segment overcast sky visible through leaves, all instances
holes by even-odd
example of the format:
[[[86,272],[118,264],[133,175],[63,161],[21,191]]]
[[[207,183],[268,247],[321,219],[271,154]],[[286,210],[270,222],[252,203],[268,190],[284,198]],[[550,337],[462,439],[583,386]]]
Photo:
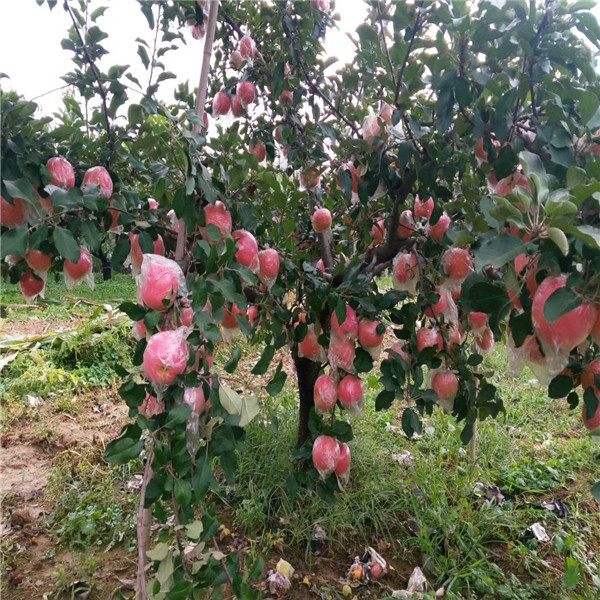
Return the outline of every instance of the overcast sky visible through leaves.
[[[10,77],[1,81],[3,90],[15,90],[29,100],[35,100],[39,105],[43,114],[50,114],[60,107],[63,90],[51,91],[65,84],[60,77],[72,69],[71,53],[62,49],[61,40],[67,36],[70,20],[60,0],[51,12],[47,5],[39,7],[34,0],[0,0],[0,72],[6,73]],[[137,54],[136,36],[151,42],[151,32],[136,0],[93,0],[92,7],[103,5],[110,7],[98,21],[98,25],[110,36],[103,44],[109,53],[100,64],[102,69],[115,64],[128,64],[145,89],[147,77]],[[194,40],[187,29],[184,36],[188,45],[167,54],[163,60],[168,70],[177,74],[177,80],[170,80],[164,83],[161,92],[162,99],[168,101],[177,82],[190,80],[190,89],[196,88],[201,65],[203,41]],[[362,0],[344,0],[338,2],[341,19],[338,23],[340,31],[329,30],[327,40],[328,51],[345,62],[352,60],[354,46],[344,32],[353,32],[366,16],[366,7]],[[140,95],[133,91],[129,93],[130,101],[137,101]],[[130,84],[125,78],[122,82]]]

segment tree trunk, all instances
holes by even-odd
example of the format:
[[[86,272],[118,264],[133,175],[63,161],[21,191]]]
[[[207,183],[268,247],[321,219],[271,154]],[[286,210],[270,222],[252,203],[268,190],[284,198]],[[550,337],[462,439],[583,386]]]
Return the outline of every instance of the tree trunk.
[[[102,264],[102,268],[103,280],[106,281],[110,280],[112,277],[112,269],[111,264],[107,256],[104,252],[102,248],[99,248],[97,255],[100,260]]]
[[[319,374],[321,366],[320,364],[303,357],[299,357],[297,353],[297,345],[292,348],[292,354],[297,374],[299,394],[299,411],[298,428],[297,447],[300,447],[309,438],[309,414],[312,407],[314,407],[314,386]]]

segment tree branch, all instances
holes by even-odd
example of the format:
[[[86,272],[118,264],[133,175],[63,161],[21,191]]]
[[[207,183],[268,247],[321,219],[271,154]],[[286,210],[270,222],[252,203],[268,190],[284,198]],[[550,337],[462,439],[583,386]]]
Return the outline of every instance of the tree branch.
[[[138,600],[147,600],[148,596],[145,570],[146,558],[146,552],[149,541],[149,536],[152,513],[152,508],[147,509],[144,507],[147,487],[153,475],[152,467],[154,443],[153,438],[147,455],[140,494],[140,501],[138,513],[137,530],[138,554],[137,585],[137,596]]]
[[[148,82],[148,87],[151,87],[152,78],[155,65],[155,60],[157,48],[157,43],[158,33],[160,28],[159,23],[161,16],[162,6],[159,2],[158,7],[158,14],[156,19],[155,34],[154,40],[152,57],[150,65],[150,70]]]
[[[209,70],[210,70],[210,60],[212,53],[216,27],[219,0],[212,0],[210,2],[203,57],[196,103],[196,113],[200,122],[194,125],[193,130],[196,133],[200,131],[200,125],[203,121],[204,107],[206,100]],[[184,219],[179,219],[179,229],[175,254],[175,260],[181,261],[184,257],[187,238],[187,230]]]
[[[112,131],[110,125],[107,102],[107,94],[102,84],[100,76],[93,61],[90,56],[72,11],[67,0],[65,0],[64,5],[65,10],[67,11],[72,21],[74,29],[80,41],[85,58],[91,69],[98,84],[100,96],[101,95],[103,111],[107,133],[109,149],[109,155],[108,166],[110,166],[114,150],[114,140],[112,136]]]
[[[404,60],[402,64],[400,72],[397,80],[394,100],[394,104],[398,106],[398,99],[400,92],[403,76],[405,71],[415,38],[422,24],[420,18],[421,20],[421,15],[419,6],[416,7],[417,14],[414,26],[412,29],[411,36]]]
[[[321,258],[322,258],[326,273],[330,274],[333,270],[334,266],[334,262],[330,244],[331,234],[327,235],[326,232],[319,232],[317,236],[320,248]]]
[[[382,16],[379,2],[377,2],[378,19],[380,26],[381,33],[382,39],[382,43],[384,47],[387,60],[390,71],[390,73],[392,80],[396,79],[393,65],[389,51],[388,47],[387,47],[385,31],[383,24]]]
[[[360,133],[357,127],[334,105],[321,91],[312,81],[308,72],[304,64],[301,64],[301,69],[305,77],[306,82],[312,91],[318,95],[335,113],[344,123],[350,127],[354,134],[358,137],[360,137]]]

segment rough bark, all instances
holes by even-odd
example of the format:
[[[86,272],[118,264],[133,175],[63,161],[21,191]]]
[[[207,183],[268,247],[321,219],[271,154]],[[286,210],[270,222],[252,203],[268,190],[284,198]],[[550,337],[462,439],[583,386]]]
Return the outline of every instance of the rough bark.
[[[308,438],[310,433],[308,428],[310,410],[314,405],[314,386],[319,374],[321,365],[313,361],[298,356],[296,346],[292,351],[293,358],[297,374],[299,395],[299,409],[298,428],[297,447],[300,447]]]

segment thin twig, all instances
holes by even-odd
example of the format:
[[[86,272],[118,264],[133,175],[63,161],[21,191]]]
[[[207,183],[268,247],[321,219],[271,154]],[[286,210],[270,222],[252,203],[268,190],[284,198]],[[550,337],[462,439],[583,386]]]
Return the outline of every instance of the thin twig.
[[[209,7],[209,11],[204,48],[203,60],[201,69],[196,106],[196,112],[200,122],[194,125],[193,132],[198,132],[203,119],[204,110],[204,106],[206,99],[208,78],[210,67],[210,61],[214,40],[219,2],[218,0],[212,0]],[[176,246],[175,259],[180,261],[184,258],[187,238],[187,230],[184,219],[179,219],[179,229]]]
[[[231,575],[228,569],[224,558],[220,558],[220,562],[223,570],[231,586],[232,585],[233,587],[233,580]],[[220,549],[216,536],[213,536],[213,541],[215,548],[217,552],[221,552]]]
[[[420,8],[416,7],[417,14],[414,26],[412,30],[411,36],[404,60],[402,64],[401,68],[396,84],[395,96],[394,100],[394,104],[398,105],[398,99],[400,92],[403,76],[407,65],[415,38],[421,26],[420,20],[421,16]]]
[[[422,148],[420,148],[415,138],[414,137],[406,114],[404,114],[403,117],[403,121],[409,137],[414,147],[417,151],[418,153],[422,154],[423,152]]]
[[[160,27],[159,23],[161,16],[162,6],[160,3],[158,6],[158,13],[156,21],[155,32],[152,57],[150,65],[150,70],[148,82],[148,88],[151,86],[152,78],[155,65],[155,60],[157,49],[157,42],[158,34]]]
[[[65,10],[68,12],[72,21],[74,29],[80,41],[82,50],[98,84],[99,91],[102,101],[103,112],[106,126],[109,149],[109,157],[108,164],[109,166],[112,159],[114,148],[114,141],[112,137],[112,133],[108,111],[107,98],[106,92],[102,84],[100,76],[93,61],[90,56],[78,26],[76,20],[67,0],[65,0],[64,5]]]
[[[383,47],[384,47],[387,60],[389,67],[392,80],[396,79],[395,77],[394,68],[386,41],[386,37],[379,2],[377,2],[378,20],[380,25],[382,40]]]
[[[331,235],[324,232],[318,232],[317,237],[319,242],[321,257],[322,258],[326,273],[332,273],[334,266],[334,261],[331,249],[330,240],[331,242]]]
[[[324,94],[312,81],[308,72],[304,64],[301,64],[301,69],[305,77],[306,82],[310,88],[314,92],[329,106],[342,121],[351,128],[354,134],[358,137],[361,135],[356,125],[351,122]]]
[[[45,96],[68,87],[71,87],[75,85],[73,84],[66,84],[61,86],[60,86],[51,90],[36,96],[30,99],[30,101],[33,101],[37,99]]]
[[[180,554],[185,578],[189,579],[190,574],[189,569],[184,553],[185,547],[183,541],[181,537],[182,532],[181,529],[181,525],[179,515],[179,508],[178,503],[176,499],[174,490],[172,490],[172,500],[174,512],[174,520],[176,528],[176,538],[178,547]]]

